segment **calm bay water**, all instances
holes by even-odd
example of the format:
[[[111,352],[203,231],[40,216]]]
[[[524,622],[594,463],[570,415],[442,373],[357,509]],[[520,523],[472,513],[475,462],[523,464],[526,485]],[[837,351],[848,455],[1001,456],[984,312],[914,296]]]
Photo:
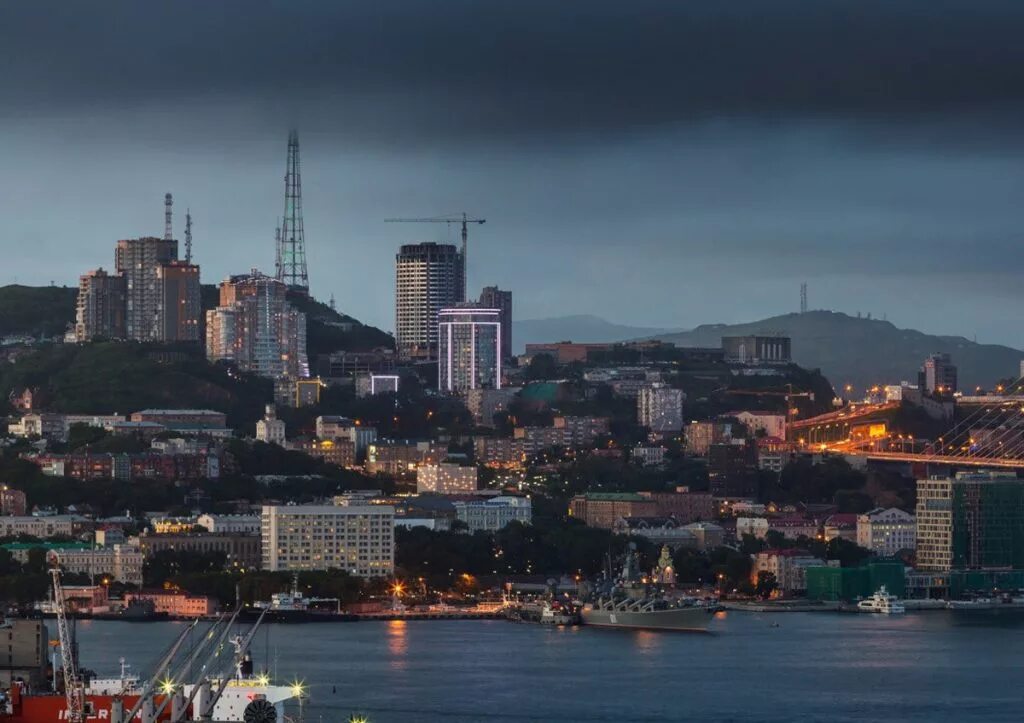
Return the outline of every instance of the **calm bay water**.
[[[726,613],[714,622],[712,635],[548,628],[494,621],[371,622],[282,626],[272,624],[258,634],[253,650],[257,666],[268,666],[279,683],[301,678],[309,688],[304,720],[336,723],[359,711],[375,723],[418,721],[854,721],[1016,721],[1024,719],[1024,613],[998,612],[928,612],[896,617],[819,613]],[[121,655],[145,674],[182,628],[180,623],[139,624],[83,621],[78,627],[82,664],[102,674],[116,674]]]

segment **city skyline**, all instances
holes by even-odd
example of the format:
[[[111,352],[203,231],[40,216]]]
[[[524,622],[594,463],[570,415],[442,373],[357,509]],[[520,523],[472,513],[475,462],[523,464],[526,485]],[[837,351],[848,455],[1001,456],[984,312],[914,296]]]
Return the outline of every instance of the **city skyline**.
[[[1023,14],[1008,2],[926,15],[926,4],[863,3],[837,18],[837,4],[776,3],[769,14],[752,4],[733,14],[720,9],[596,4],[582,26],[564,9],[546,7],[547,29],[530,26],[528,6],[479,14],[458,3],[375,10],[306,2],[248,13],[245,31],[230,22],[242,8],[228,2],[179,14],[172,6],[111,4],[119,24],[70,5],[49,8],[59,22],[45,39],[0,30],[13,70],[1,80],[0,149],[18,174],[0,180],[1,248],[10,260],[0,283],[69,284],[117,239],[159,234],[161,194],[170,189],[194,213],[196,257],[209,284],[250,267],[271,269],[288,127],[303,134],[305,216],[314,295],[373,325],[392,330],[392,258],[399,245],[424,241],[458,242],[456,229],[391,226],[383,218],[466,211],[489,218],[472,240],[469,297],[491,284],[516,292],[518,319],[592,312],[615,322],[684,329],[703,323],[744,321],[799,309],[798,284],[809,281],[809,307],[869,312],[902,326],[1023,347],[1024,338],[1012,324],[1017,246],[1021,95],[1016,79]],[[3,29],[43,27],[42,6],[8,4],[0,11]],[[306,43],[292,58],[270,51],[285,12],[293,22],[283,41]],[[189,34],[189,61],[165,68],[167,43]],[[112,51],[83,57],[83,37]],[[473,41],[451,28],[477,27]],[[131,52],[132,68],[109,60]],[[731,292],[709,305],[708,297],[724,287]],[[130,37],[150,37],[145,47],[134,47]]]

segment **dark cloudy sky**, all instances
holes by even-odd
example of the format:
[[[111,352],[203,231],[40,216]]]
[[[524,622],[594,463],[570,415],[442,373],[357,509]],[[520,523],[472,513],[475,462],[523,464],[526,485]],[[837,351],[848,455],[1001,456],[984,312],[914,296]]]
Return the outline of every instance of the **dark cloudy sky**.
[[[444,227],[383,224],[382,218],[468,211],[489,221],[471,232],[470,286],[494,283],[513,289],[519,319],[592,312],[618,322],[674,327],[749,320],[797,309],[799,282],[809,282],[811,307],[885,314],[896,324],[1024,347],[1020,318],[1024,181],[1024,8],[1021,2],[861,0],[689,2],[665,0],[514,0],[299,1],[55,2],[8,0],[0,12],[0,282],[73,284],[82,270],[111,263],[115,239],[162,232],[162,194],[174,192],[179,229],[187,205],[195,217],[196,254],[207,282],[254,267],[272,271],[274,222],[281,212],[287,128],[294,123],[301,135],[307,247],[313,293],[357,317],[390,329],[393,324],[393,255],[400,242],[444,239]]]

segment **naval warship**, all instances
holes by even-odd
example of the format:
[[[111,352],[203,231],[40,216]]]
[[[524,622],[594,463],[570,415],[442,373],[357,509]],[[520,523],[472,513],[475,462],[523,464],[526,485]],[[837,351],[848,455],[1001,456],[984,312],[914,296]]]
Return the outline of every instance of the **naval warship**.
[[[580,614],[584,625],[617,628],[678,631],[706,631],[718,607],[695,599],[670,599],[664,596],[660,589],[641,575],[639,567],[639,560],[635,545],[630,542],[621,573],[615,580],[607,579],[602,589],[583,605]]]

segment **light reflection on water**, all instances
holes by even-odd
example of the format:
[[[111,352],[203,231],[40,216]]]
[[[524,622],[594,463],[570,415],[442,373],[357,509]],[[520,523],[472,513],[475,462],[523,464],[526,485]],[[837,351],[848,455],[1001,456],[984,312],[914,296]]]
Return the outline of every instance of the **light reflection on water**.
[[[930,612],[894,617],[824,613],[731,613],[713,620],[711,635],[548,627],[497,621],[403,621],[281,626],[273,624],[256,636],[253,653],[258,666],[269,665],[280,681],[305,679],[311,693],[305,707],[306,721],[338,721],[358,710],[375,723],[406,721],[648,721],[652,722],[729,720],[741,722],[904,720],[909,710],[919,721],[1010,720],[1020,704],[1019,686],[1024,630],[1024,615]],[[101,674],[116,675],[119,656],[125,656],[135,672],[145,674],[181,629],[181,623],[140,624],[93,622],[78,626],[82,663]]]
[[[392,669],[397,670],[405,670],[407,666],[406,656],[408,652],[407,629],[407,623],[403,620],[393,620],[386,623],[388,650],[390,657],[390,664]]]

